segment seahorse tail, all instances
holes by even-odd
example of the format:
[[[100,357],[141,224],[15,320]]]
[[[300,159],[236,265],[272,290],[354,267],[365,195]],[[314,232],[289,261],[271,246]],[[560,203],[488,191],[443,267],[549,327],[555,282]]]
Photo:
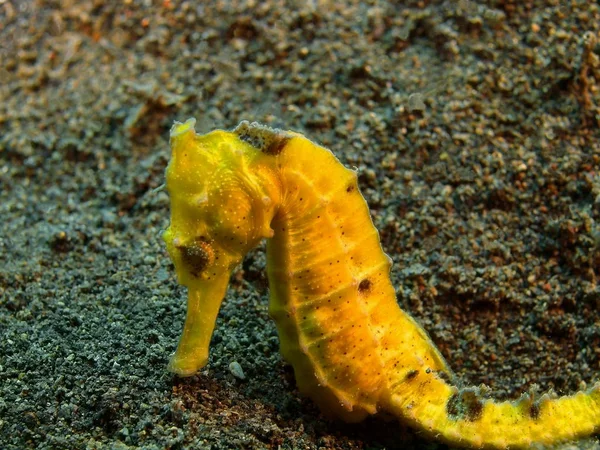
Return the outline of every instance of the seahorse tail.
[[[491,399],[485,399],[478,388],[460,389],[451,385],[433,373],[428,374],[424,373],[395,385],[385,408],[397,416],[404,422],[408,421],[416,428],[425,432],[434,438],[444,440],[449,443],[468,447],[501,449],[512,448],[528,448],[535,444],[549,445],[591,435],[600,431],[600,381],[589,389],[569,396],[558,397],[546,394],[536,398],[528,393],[514,402],[498,402]]]

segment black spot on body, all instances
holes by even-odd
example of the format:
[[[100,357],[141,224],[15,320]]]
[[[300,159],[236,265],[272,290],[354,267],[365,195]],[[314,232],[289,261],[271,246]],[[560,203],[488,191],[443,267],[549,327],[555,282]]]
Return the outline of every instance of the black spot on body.
[[[406,375],[405,380],[408,381],[413,380],[418,374],[418,370],[410,370]]]
[[[363,293],[369,291],[372,285],[371,281],[368,279],[364,279],[359,283],[358,288],[359,292]]]
[[[448,401],[446,407],[448,415],[455,420],[464,420],[472,422],[476,421],[481,418],[483,410],[483,403],[477,394],[477,393],[471,390],[463,390],[451,396]]]
[[[282,130],[272,128],[255,122],[251,123],[247,121],[243,121],[232,131],[239,136],[240,140],[246,142],[262,152],[266,154],[275,156],[280,154],[291,138],[290,134]]]
[[[352,184],[347,187],[346,192],[350,193],[354,191],[356,188],[357,187],[353,184]]]

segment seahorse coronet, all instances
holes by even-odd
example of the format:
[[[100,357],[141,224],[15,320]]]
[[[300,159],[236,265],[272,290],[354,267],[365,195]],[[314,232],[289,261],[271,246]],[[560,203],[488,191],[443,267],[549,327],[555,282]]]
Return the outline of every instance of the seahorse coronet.
[[[163,237],[180,283],[188,287],[188,312],[179,344],[168,368],[180,376],[191,376],[207,364],[210,339],[232,270],[263,238],[267,238],[267,271],[270,289],[270,313],[276,323],[283,357],[293,366],[299,390],[312,399],[326,415],[354,422],[378,411],[394,416],[434,439],[472,448],[524,448],[558,443],[594,434],[600,430],[600,383],[568,396],[530,392],[514,402],[492,400],[488,387],[458,386],[452,371],[423,328],[398,305],[389,274],[392,261],[383,251],[367,205],[358,188],[356,171],[344,167],[331,152],[297,133],[244,121],[231,131],[218,130],[202,135],[195,134],[193,118],[183,123],[175,122],[170,132],[172,156],[166,171],[166,185],[171,201],[171,222]]]

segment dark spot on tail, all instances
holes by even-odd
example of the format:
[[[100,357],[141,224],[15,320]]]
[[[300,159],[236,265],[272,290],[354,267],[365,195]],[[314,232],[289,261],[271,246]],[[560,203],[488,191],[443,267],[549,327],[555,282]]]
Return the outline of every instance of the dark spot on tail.
[[[353,184],[351,184],[346,188],[346,192],[349,193],[353,192],[356,188],[357,187]]]
[[[243,121],[232,131],[239,136],[240,140],[246,142],[262,152],[274,156],[280,154],[292,136],[283,130],[275,129],[255,122],[251,123],[247,121]]]
[[[450,417],[456,420],[466,420],[472,422],[476,421],[481,418],[483,407],[483,403],[477,394],[477,393],[471,390],[463,390],[452,395],[449,399],[446,406],[448,414]]]
[[[408,381],[409,381],[415,378],[418,374],[418,370],[410,370],[406,375],[405,380]]]
[[[540,407],[539,403],[535,402],[534,402],[529,406],[528,413],[530,417],[530,418],[534,420],[538,420],[539,419],[540,411]]]
[[[368,279],[364,279],[359,283],[358,288],[359,292],[363,293],[369,291],[372,285],[371,281]]]

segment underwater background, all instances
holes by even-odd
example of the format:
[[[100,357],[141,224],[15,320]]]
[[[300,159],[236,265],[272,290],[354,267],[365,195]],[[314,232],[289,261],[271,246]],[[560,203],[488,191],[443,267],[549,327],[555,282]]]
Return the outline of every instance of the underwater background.
[[[385,250],[394,260],[391,276],[400,306],[421,322],[464,384],[488,384],[495,399],[513,399],[528,391],[571,393],[600,378],[600,5],[590,1],[274,1],[59,1],[0,0],[0,448],[235,448],[338,449],[449,448],[429,442],[405,426],[375,416],[355,426],[327,421],[310,401],[299,396],[291,369],[281,360],[275,326],[268,317],[264,246],[253,252],[235,273],[212,340],[210,364],[198,376],[180,380],[165,371],[169,356],[175,349],[185,316],[185,291],[177,283],[160,234],[168,226],[169,199],[161,188],[169,155],[168,132],[173,121],[196,117],[198,133],[233,127],[245,119],[299,132],[331,149],[345,165],[359,169],[359,186],[368,203]],[[594,437],[563,448],[600,448]]]

